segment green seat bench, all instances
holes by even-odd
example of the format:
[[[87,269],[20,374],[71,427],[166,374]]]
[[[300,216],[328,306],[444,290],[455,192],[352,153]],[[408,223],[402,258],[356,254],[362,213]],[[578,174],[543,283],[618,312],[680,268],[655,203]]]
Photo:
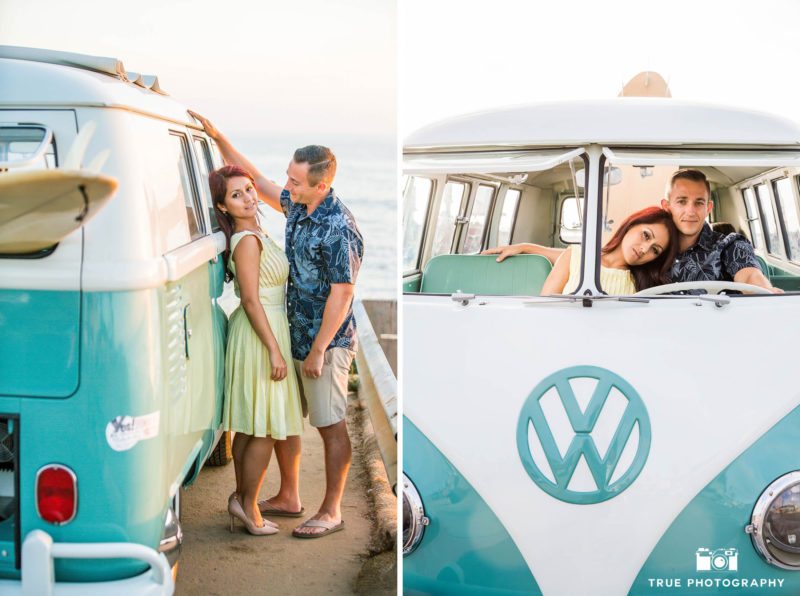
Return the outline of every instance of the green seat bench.
[[[519,255],[510,257],[499,263],[494,255],[440,255],[430,260],[423,273],[420,293],[449,294],[459,291],[479,295],[539,295],[542,287],[552,267],[548,259],[539,255]]]

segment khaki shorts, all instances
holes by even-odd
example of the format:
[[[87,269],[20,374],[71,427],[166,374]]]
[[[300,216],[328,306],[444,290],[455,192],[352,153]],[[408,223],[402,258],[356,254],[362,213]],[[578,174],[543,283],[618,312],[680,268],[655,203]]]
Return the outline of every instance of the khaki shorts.
[[[302,375],[302,361],[295,359],[294,363],[300,383],[301,398],[304,415],[308,414],[310,425],[319,428],[333,425],[345,419],[346,415],[349,370],[356,353],[345,348],[336,347],[329,349],[325,352],[321,376],[317,378],[309,378]]]

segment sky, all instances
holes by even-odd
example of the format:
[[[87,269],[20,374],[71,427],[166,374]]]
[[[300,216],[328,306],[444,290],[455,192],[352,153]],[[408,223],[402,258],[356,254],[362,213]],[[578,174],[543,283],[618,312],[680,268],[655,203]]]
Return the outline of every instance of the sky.
[[[616,97],[623,85],[640,71],[655,70],[667,80],[674,98],[720,103],[776,113],[800,122],[800,32],[800,0],[579,0],[549,1],[533,0],[402,0],[399,4],[399,128],[401,137],[434,120],[482,109],[547,100],[602,98]]]
[[[223,131],[233,134],[296,133],[346,134],[394,137],[396,126],[396,8],[394,0],[307,0],[292,2],[285,0],[138,0],[124,4],[102,0],[0,0],[0,44],[46,48],[119,58],[129,71],[158,75],[161,87],[177,100],[211,118]]]

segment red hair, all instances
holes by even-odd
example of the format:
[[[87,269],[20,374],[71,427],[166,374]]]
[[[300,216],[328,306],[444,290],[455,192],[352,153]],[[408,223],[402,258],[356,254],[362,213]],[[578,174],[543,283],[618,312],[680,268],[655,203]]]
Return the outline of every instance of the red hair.
[[[671,283],[670,271],[678,251],[678,231],[672,219],[671,213],[659,207],[654,206],[645,208],[632,214],[622,222],[614,234],[601,250],[603,254],[610,253],[619,247],[624,237],[632,227],[642,224],[663,224],[668,230],[669,244],[664,249],[654,260],[639,266],[634,266],[630,268],[637,291],[659,285]]]
[[[227,192],[227,185],[228,179],[236,177],[247,177],[251,182],[255,183],[253,176],[246,170],[236,165],[227,165],[211,172],[208,177],[214,211],[218,222],[226,238],[226,249],[223,253],[223,259],[226,281],[230,281],[234,278],[228,267],[230,255],[230,242],[233,231],[233,220],[229,214],[221,210],[221,206],[223,206]]]

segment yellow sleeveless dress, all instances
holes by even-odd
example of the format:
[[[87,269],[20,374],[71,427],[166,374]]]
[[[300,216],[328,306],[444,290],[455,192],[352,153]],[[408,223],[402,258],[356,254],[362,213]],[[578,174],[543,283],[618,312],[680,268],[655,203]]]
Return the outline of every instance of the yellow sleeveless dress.
[[[629,270],[621,269],[608,268],[601,265],[600,276],[601,289],[609,295],[629,295],[637,293],[633,277]],[[573,244],[571,251],[569,273],[569,277],[562,293],[567,294],[574,292],[577,288],[580,277],[581,255],[581,247]]]
[[[231,256],[241,239],[248,235],[259,237],[262,248],[260,258],[259,291],[260,300],[287,367],[287,378],[277,382],[271,379],[271,365],[268,351],[252,327],[244,309],[239,305],[229,318],[225,371],[225,395],[223,423],[227,430],[260,437],[270,436],[278,441],[303,432],[303,421],[298,381],[292,359],[289,328],[285,305],[285,284],[289,274],[289,264],[284,252],[266,235],[248,231],[235,233],[231,239]],[[234,276],[235,295],[240,296],[233,257],[228,265]]]

